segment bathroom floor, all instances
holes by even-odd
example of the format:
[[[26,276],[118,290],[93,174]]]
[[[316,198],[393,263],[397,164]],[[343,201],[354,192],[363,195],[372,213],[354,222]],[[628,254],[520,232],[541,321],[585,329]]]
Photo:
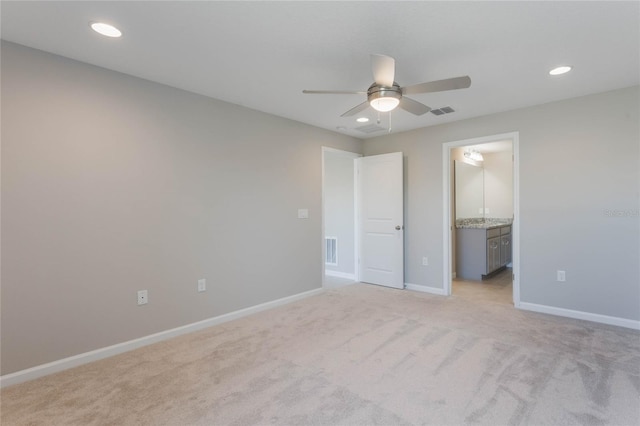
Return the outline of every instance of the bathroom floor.
[[[452,293],[454,297],[472,298],[478,301],[484,301],[503,304],[513,304],[512,285],[512,268],[506,268],[505,270],[488,279],[481,281],[475,281],[459,279],[452,280]]]

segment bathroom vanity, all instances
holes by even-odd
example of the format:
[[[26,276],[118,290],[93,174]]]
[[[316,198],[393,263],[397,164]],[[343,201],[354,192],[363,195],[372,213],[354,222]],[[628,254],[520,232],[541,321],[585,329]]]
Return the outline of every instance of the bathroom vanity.
[[[456,246],[457,278],[472,280],[481,280],[504,269],[511,261],[511,239],[512,221],[508,219],[464,219],[456,221]]]

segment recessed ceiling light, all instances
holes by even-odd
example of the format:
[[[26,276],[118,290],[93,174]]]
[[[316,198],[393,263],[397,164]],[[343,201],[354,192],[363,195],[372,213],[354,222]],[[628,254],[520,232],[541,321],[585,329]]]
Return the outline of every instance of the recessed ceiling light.
[[[121,37],[122,33],[120,30],[113,26],[105,23],[99,22],[91,22],[90,25],[93,30],[100,34],[105,36],[114,38]]]
[[[552,75],[559,75],[564,74],[570,71],[573,68],[570,66],[560,66],[558,67],[553,69],[549,71],[549,74]]]
[[[369,118],[365,117],[360,117],[355,120],[360,123],[364,123],[369,121]]]

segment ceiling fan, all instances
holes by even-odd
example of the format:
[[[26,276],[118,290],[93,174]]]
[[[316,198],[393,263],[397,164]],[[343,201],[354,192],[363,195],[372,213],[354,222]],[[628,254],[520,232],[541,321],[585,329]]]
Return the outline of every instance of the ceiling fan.
[[[395,59],[386,55],[372,54],[371,59],[374,82],[366,91],[336,91],[314,90],[302,90],[306,94],[367,94],[367,100],[344,113],[341,117],[353,116],[365,110],[370,106],[379,112],[387,112],[399,107],[415,115],[422,115],[429,112],[431,108],[404,95],[428,93],[467,88],[471,86],[471,79],[467,76],[458,77],[422,83],[401,88],[394,80],[395,70]]]

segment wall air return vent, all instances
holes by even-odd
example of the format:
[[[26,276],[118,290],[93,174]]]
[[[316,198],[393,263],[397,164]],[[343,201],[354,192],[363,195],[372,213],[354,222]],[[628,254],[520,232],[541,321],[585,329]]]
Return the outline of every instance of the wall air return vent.
[[[338,262],[337,255],[337,237],[327,236],[325,239],[325,260],[326,258],[325,264],[328,265],[337,266]]]
[[[432,109],[430,112],[435,115],[438,116],[450,113],[455,112],[450,106],[447,106],[436,109]]]

